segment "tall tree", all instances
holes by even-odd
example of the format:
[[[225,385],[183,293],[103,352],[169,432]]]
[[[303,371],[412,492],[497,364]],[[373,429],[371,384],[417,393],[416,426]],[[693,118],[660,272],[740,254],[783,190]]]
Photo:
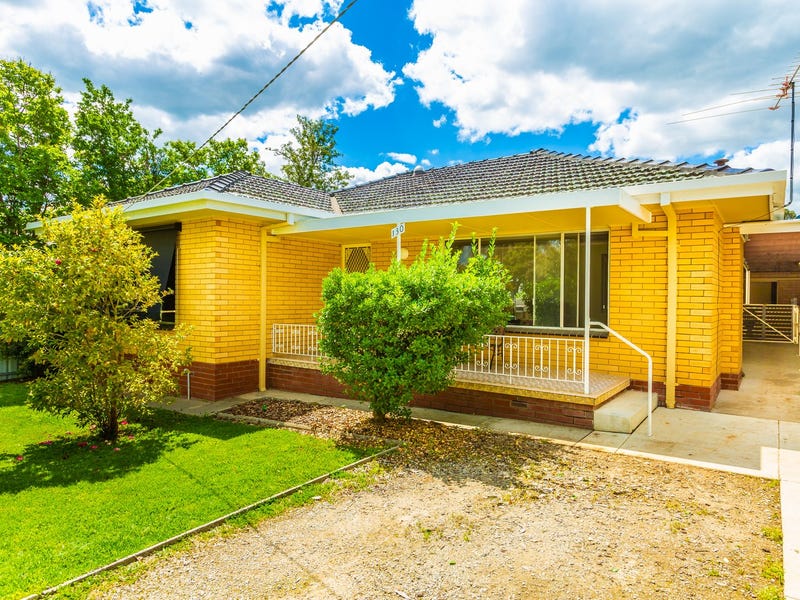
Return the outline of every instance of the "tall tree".
[[[281,168],[287,180],[304,186],[326,191],[331,191],[345,187],[352,177],[333,162],[342,154],[336,150],[335,136],[338,131],[338,127],[321,119],[314,120],[297,114],[298,126],[291,128],[290,132],[295,139],[294,143],[290,142],[283,145],[275,152],[288,162]]]
[[[199,150],[194,142],[183,140],[167,141],[162,148],[161,168],[164,174],[171,173],[164,183],[165,186],[178,184],[241,170],[264,177],[274,177],[267,169],[256,150],[249,148],[244,138],[237,139],[211,140],[208,144]]]
[[[146,192],[154,182],[159,169],[158,150],[154,140],[162,133],[158,129],[152,134],[137,121],[131,109],[131,98],[121,102],[116,101],[112,92],[105,84],[97,88],[89,79],[83,78],[86,90],[82,92],[76,115],[76,131],[73,146],[80,173],[80,196],[90,198],[102,194],[112,201],[117,201]]]
[[[65,203],[70,168],[68,154],[71,128],[67,111],[62,107],[63,99],[52,75],[43,73],[20,59],[12,61],[0,59],[0,244],[10,245],[25,240],[25,224],[40,217],[48,207],[56,207]]]

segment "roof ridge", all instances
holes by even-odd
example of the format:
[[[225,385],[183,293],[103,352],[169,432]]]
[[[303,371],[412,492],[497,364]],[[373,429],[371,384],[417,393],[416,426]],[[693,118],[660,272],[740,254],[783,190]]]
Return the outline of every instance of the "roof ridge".
[[[208,180],[212,182],[205,188],[220,192],[224,192],[238,182],[252,176],[249,172],[243,170],[239,170],[234,172],[216,176]]]

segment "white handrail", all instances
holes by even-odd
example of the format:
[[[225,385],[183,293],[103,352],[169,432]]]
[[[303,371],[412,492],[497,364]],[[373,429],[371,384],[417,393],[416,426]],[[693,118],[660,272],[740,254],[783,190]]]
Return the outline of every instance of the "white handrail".
[[[624,343],[628,346],[642,355],[648,360],[648,414],[647,418],[648,436],[652,436],[652,396],[653,364],[652,357],[640,348],[603,323],[594,321],[590,321],[590,326],[598,326]]]

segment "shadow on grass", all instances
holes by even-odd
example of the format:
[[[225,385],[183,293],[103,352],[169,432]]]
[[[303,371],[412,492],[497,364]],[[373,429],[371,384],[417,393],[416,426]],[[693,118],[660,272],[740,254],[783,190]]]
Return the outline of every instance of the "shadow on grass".
[[[216,420],[212,417],[192,416],[161,409],[157,409],[121,427],[117,442],[105,442],[88,434],[76,435],[65,435],[27,445],[19,455],[0,452],[0,463],[11,464],[6,469],[0,469],[0,493],[17,493],[30,488],[62,487],[82,482],[101,482],[124,476],[158,460],[165,454],[177,449],[188,449],[197,442],[197,437],[211,438],[225,441],[241,436],[257,433],[259,429],[250,425]]]
[[[17,493],[31,488],[62,487],[82,482],[101,482],[120,477],[138,470],[144,465],[156,462],[162,455],[177,448],[189,448],[194,442],[179,432],[160,429],[148,429],[135,425],[122,428],[122,434],[116,442],[109,443],[84,435],[66,435],[26,446],[21,455],[0,454],[0,461],[14,463],[11,467],[0,471],[0,493]]]
[[[189,415],[165,409],[153,409],[149,415],[137,418],[137,422],[149,428],[159,428],[178,433],[188,433],[221,440],[229,440],[240,436],[254,433],[257,429],[249,425],[239,423],[220,421],[211,416],[203,416]]]

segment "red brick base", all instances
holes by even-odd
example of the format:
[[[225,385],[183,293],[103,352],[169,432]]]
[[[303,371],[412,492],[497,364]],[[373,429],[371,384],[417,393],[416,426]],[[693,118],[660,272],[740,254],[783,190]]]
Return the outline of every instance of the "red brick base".
[[[738,390],[742,375],[721,374],[712,387],[682,385],[677,385],[675,391],[676,407],[694,410],[708,411],[712,410],[721,389]],[[653,392],[658,394],[658,406],[665,406],[666,392],[666,385],[662,382],[653,381]],[[642,391],[647,391],[647,381],[631,380],[631,388]]]
[[[725,373],[721,374],[721,389],[726,390],[739,390],[744,373],[740,372],[737,374],[731,374]]]
[[[414,398],[412,406],[424,407],[463,413],[512,418],[591,429],[593,425],[593,407],[585,405],[468,389],[453,387],[434,395],[419,395]],[[267,371],[268,388],[343,398],[347,397],[343,387],[338,381],[313,369],[269,363]]]
[[[254,360],[215,364],[197,362],[193,362],[190,367],[191,375],[191,393],[192,397],[208,400],[218,400],[258,390],[258,361]],[[186,375],[180,377],[181,394],[186,396],[187,390]]]
[[[719,376],[711,387],[707,387],[683,385],[676,386],[676,407],[694,410],[709,411],[713,408],[721,387],[722,376]]]

